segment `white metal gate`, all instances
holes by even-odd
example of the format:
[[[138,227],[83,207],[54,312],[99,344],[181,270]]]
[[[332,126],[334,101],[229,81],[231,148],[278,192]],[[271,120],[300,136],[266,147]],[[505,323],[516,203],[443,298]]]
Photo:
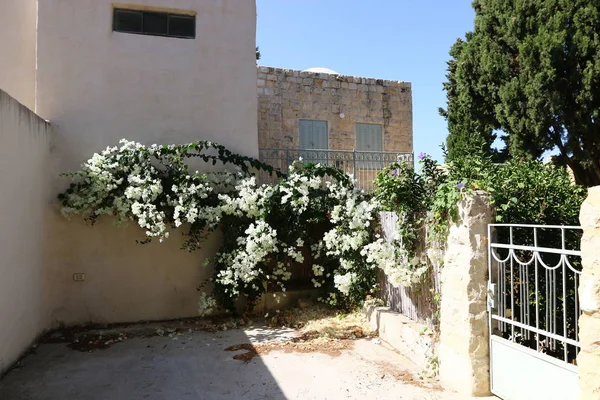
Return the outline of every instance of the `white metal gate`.
[[[579,348],[577,324],[580,310],[577,292],[581,271],[581,254],[579,250],[581,228],[565,226],[491,224],[488,229],[489,245],[489,270],[488,303],[490,334],[491,389],[494,394],[505,400],[528,399],[558,400],[577,399],[578,393],[576,358]]]

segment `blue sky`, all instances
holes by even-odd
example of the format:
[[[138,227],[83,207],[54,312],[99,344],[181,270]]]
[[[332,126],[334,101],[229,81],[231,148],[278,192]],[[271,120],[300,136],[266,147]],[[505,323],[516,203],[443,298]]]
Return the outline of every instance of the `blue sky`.
[[[442,84],[445,80],[446,62],[449,58],[448,51],[457,38],[472,30],[474,15],[470,0],[257,0],[257,42],[263,55],[258,64],[285,68],[302,69],[313,67],[325,67],[333,69],[342,74],[371,77],[412,82],[413,96],[414,153],[426,152],[441,160],[443,155],[439,146],[444,141],[447,134],[447,126],[443,118],[438,115],[438,107],[445,107],[445,93],[442,89]]]

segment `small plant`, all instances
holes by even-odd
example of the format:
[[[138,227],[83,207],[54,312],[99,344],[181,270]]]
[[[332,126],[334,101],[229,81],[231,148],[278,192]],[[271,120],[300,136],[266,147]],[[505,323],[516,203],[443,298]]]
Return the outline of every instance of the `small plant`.
[[[546,165],[534,160],[528,161],[512,160],[504,164],[494,164],[490,158],[482,157],[463,157],[454,159],[445,166],[441,166],[422,152],[419,156],[420,172],[415,172],[410,164],[404,163],[391,164],[377,176],[375,196],[382,205],[383,209],[396,212],[400,217],[399,236],[404,247],[411,257],[415,255],[419,241],[419,235],[426,225],[428,229],[427,247],[431,248],[431,244],[445,241],[450,224],[458,219],[458,202],[467,194],[474,190],[482,190],[489,193],[491,204],[495,208],[496,222],[522,224],[577,225],[580,206],[585,196],[585,189],[572,181],[565,168],[552,165]]]
[[[435,378],[439,373],[439,358],[436,356],[431,356],[427,358],[427,362],[425,367],[421,374],[423,380],[431,379]]]
[[[391,164],[379,173],[375,181],[375,197],[380,203],[383,210],[395,212],[399,217],[397,232],[399,245],[406,254],[407,261],[419,272],[419,278],[427,271],[429,261],[425,256],[426,250],[422,248],[422,243],[426,241],[432,248],[434,242],[439,241],[437,236],[443,236],[448,225],[448,217],[456,217],[455,208],[460,195],[449,186],[447,173],[428,155],[422,152],[419,156],[420,171],[418,173],[411,164],[404,162]],[[426,230],[426,225],[430,225],[434,228]]]

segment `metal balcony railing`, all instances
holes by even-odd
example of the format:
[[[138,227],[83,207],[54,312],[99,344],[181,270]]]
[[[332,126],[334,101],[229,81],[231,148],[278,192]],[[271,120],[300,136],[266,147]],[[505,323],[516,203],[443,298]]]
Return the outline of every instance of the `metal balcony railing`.
[[[389,152],[346,150],[329,150],[274,148],[259,148],[259,159],[286,174],[290,165],[301,158],[304,162],[319,163],[334,166],[354,177],[357,188],[367,191],[373,191],[373,182],[379,172],[387,166],[395,162],[402,161],[413,163],[413,153],[407,152]],[[261,179],[262,183],[271,183],[276,181],[276,177],[263,175]]]

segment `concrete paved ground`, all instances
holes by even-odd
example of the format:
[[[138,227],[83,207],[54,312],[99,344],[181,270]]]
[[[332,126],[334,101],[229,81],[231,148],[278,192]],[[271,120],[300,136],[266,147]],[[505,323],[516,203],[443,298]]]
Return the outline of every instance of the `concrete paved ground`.
[[[213,333],[186,329],[174,336],[134,335],[105,349],[83,352],[69,348],[66,343],[42,343],[0,382],[0,400],[191,400],[242,399],[412,399],[463,399],[457,395],[436,389],[433,385],[422,385],[411,379],[419,373],[415,365],[377,340],[363,339],[349,342],[348,348],[337,355],[329,355],[319,351],[307,353],[272,351],[246,362],[231,357],[244,351],[232,352],[223,351],[229,346],[251,342],[255,343],[275,340],[284,341],[295,336],[295,331],[254,328],[219,331]]]

